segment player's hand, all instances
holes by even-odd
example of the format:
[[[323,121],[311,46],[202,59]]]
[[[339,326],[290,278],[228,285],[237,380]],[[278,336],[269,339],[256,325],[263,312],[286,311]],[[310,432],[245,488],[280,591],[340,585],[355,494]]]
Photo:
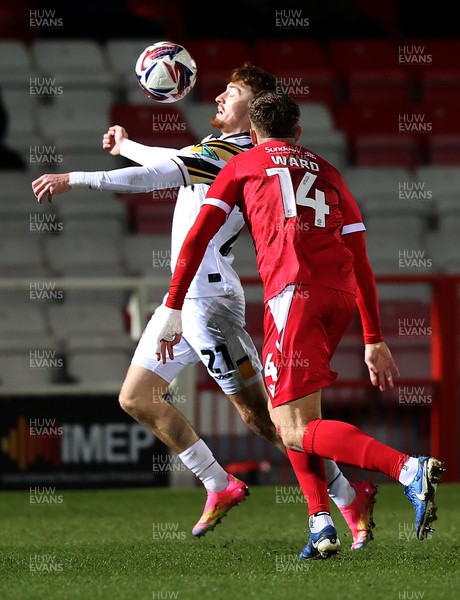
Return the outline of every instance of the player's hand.
[[[116,156],[120,155],[120,151],[121,143],[126,139],[128,139],[128,134],[126,130],[120,126],[116,125],[110,127],[107,132],[103,135],[102,144],[103,149],[107,150],[110,154]]]
[[[373,386],[378,386],[382,392],[387,388],[394,388],[394,379],[400,376],[399,370],[394,361],[388,346],[383,341],[375,344],[365,344],[365,362],[369,370],[370,379]]]
[[[69,173],[65,173],[63,174],[45,174],[32,182],[32,186],[33,192],[40,204],[41,204],[43,200],[47,195],[48,202],[52,202],[53,195],[64,193],[72,189],[72,187],[69,182]]]
[[[152,322],[156,335],[156,352],[157,360],[161,360],[163,364],[166,362],[166,350],[170,359],[173,360],[174,358],[173,346],[177,344],[181,340],[182,334],[182,330],[181,311],[169,308],[164,305],[160,305],[155,311]]]

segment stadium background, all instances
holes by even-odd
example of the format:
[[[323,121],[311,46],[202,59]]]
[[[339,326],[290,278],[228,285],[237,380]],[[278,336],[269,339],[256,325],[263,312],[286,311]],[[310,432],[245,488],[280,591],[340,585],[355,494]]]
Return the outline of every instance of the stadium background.
[[[45,172],[113,169],[129,163],[101,151],[101,135],[111,123],[125,126],[132,139],[159,146],[182,147],[207,135],[215,95],[223,89],[230,70],[247,59],[276,73],[282,87],[295,96],[302,106],[303,144],[327,158],[340,169],[362,208],[366,223],[369,254],[378,279],[385,336],[403,375],[394,391],[382,394],[370,388],[362,359],[362,340],[357,317],[333,360],[340,374],[337,383],[325,393],[325,415],[352,421],[385,443],[410,452],[434,453],[447,461],[446,480],[459,481],[458,407],[459,335],[458,313],[460,193],[460,40],[444,10],[421,10],[420,3],[390,1],[376,7],[365,1],[300,3],[289,9],[276,2],[247,2],[238,9],[200,1],[200,17],[195,17],[196,4],[181,2],[118,1],[109,3],[81,2],[77,5],[0,1],[0,80],[3,105],[0,202],[0,396],[3,417],[0,427],[1,486],[28,490],[29,486],[88,487],[192,485],[196,484],[164,447],[120,410],[116,399],[136,341],[149,314],[160,301],[169,281],[169,233],[175,191],[131,196],[78,191],[56,199],[52,205],[36,206],[30,182]],[[229,404],[199,365],[172,386],[171,401],[187,414],[223,464],[233,463],[234,471],[253,484],[295,482],[289,466],[273,449],[246,430]],[[182,42],[198,63],[198,81],[190,96],[176,105],[158,106],[141,93],[134,78],[133,63],[145,46],[162,38]],[[243,232],[235,247],[236,269],[243,279],[248,300],[247,324],[259,348],[261,343],[261,292],[249,236]]]

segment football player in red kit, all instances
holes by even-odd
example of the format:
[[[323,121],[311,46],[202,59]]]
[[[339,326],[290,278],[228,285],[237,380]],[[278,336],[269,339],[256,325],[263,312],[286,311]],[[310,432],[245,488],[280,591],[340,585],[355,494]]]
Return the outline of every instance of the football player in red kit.
[[[184,242],[171,284],[164,312],[157,317],[157,356],[173,355],[173,346],[180,339],[181,325],[180,312],[185,294],[209,242],[235,205],[239,204],[254,241],[258,268],[263,283],[265,308],[263,356],[266,386],[269,392],[271,417],[288,449],[289,457],[308,503],[310,532],[308,542],[299,556],[303,558],[327,557],[339,551],[340,543],[330,513],[323,458],[386,474],[404,485],[404,492],[415,508],[417,539],[425,539],[436,517],[435,494],[444,469],[443,463],[430,456],[412,457],[381,443],[351,424],[321,418],[321,389],[333,382],[337,374],[330,370],[330,360],[351,319],[357,303],[363,326],[366,362],[372,384],[383,390],[392,387],[399,373],[382,335],[375,278],[367,256],[362,218],[357,204],[338,171],[315,153],[295,143],[300,136],[299,107],[288,95],[265,91],[251,101],[249,110],[254,148],[228,162],[208,191],[200,214]],[[302,453],[308,456],[307,467],[297,459]]]

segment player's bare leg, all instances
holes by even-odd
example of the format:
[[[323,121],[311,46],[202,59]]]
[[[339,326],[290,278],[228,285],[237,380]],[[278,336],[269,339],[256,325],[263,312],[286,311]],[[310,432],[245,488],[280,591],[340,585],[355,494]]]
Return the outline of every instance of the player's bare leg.
[[[279,449],[282,453],[286,455],[286,449],[270,417],[267,407],[268,398],[264,383],[260,380],[234,394],[228,394],[228,397],[235,407],[244,423],[255,433]]]
[[[201,480],[207,491],[207,502],[202,516],[191,532],[195,535],[200,536],[213,529],[232,507],[242,502],[249,493],[246,484],[225,471],[214,457],[210,449],[198,435],[184,415],[164,399],[169,383],[153,372],[140,366],[132,364],[129,368],[119,396],[120,406],[137,421],[151,430],[168,448],[177,453],[184,464]]]
[[[131,417],[148,428],[169,448],[174,452],[179,454],[189,448],[200,439],[187,419],[176,407],[167,402],[164,398],[168,388],[168,383],[163,379],[153,372],[138,365],[130,365],[119,396],[120,405]]]

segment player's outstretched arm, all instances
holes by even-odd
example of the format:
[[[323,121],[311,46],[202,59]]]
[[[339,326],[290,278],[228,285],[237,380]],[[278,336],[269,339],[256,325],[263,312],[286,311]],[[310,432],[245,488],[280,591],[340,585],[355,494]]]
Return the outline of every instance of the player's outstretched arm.
[[[382,392],[387,388],[394,388],[394,378],[398,378],[400,374],[397,366],[386,343],[382,342],[371,344],[365,344],[365,362],[368,368],[371,382],[374,386],[378,387]]]
[[[118,125],[114,125],[109,128],[102,138],[102,147],[112,155],[116,156],[120,155],[140,165],[145,166],[151,165],[160,160],[164,160],[168,158],[176,157],[181,151],[176,149],[160,147],[147,146],[129,139],[127,131],[122,127]]]
[[[146,167],[130,167],[109,171],[81,172],[73,172],[62,174],[44,175],[32,182],[32,188],[40,204],[47,194],[50,203],[53,195],[65,192],[72,188],[87,188],[100,191],[109,191],[119,193],[143,193],[155,190],[181,186],[183,182],[183,176],[177,165],[172,161],[168,159]]]
[[[71,190],[70,180],[69,173],[65,173],[63,174],[45,174],[32,182],[32,189],[40,205],[46,196],[50,204],[54,195],[61,194]]]

